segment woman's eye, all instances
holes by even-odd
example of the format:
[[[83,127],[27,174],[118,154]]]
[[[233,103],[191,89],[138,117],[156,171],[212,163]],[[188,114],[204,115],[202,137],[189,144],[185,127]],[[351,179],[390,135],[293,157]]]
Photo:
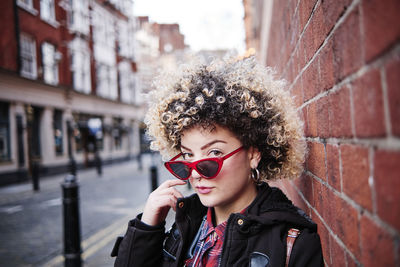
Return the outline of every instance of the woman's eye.
[[[210,153],[211,156],[218,157],[222,155],[222,152],[218,150],[212,150]]]
[[[182,157],[185,161],[186,160],[192,157],[192,154],[187,152],[182,152]]]

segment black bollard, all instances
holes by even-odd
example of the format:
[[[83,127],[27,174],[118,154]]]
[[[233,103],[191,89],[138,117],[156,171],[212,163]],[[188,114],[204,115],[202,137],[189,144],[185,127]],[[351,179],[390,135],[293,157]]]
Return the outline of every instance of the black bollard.
[[[71,157],[69,163],[69,170],[71,175],[76,176],[77,172],[77,166],[75,161],[73,157]]]
[[[80,243],[81,239],[80,232],[79,201],[79,191],[78,193],[79,186],[76,180],[76,177],[72,175],[67,175],[64,180],[62,184],[63,196],[63,203],[64,225],[64,247],[65,267],[82,267],[81,258],[81,248]]]
[[[97,152],[95,155],[95,164],[98,175],[101,176],[102,174],[102,163],[100,155]]]
[[[33,190],[35,191],[39,191],[40,187],[39,182],[39,173],[40,169],[39,162],[35,160],[32,164],[32,176]]]
[[[158,180],[157,167],[154,165],[153,164],[150,168],[151,187],[151,191],[154,191],[158,186]]]

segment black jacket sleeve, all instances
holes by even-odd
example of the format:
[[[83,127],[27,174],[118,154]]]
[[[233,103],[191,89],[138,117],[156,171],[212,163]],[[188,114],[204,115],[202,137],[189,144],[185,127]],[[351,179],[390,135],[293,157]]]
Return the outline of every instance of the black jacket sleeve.
[[[289,267],[319,267],[324,266],[323,257],[320,238],[317,232],[311,232],[307,229],[303,229],[299,236],[297,238],[294,244],[289,261]]]
[[[115,267],[129,267],[160,266],[162,261],[162,257],[163,242],[165,235],[165,223],[157,226],[150,226],[140,221],[141,215],[138,216],[138,217],[130,221],[125,235],[119,243],[119,247],[116,249],[117,253],[117,257],[114,264]]]

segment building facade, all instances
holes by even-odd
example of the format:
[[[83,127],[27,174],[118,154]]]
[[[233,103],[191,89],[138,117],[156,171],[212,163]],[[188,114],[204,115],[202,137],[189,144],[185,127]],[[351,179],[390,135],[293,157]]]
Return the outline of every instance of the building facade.
[[[7,0],[0,3],[0,51],[0,186],[29,179],[34,165],[39,166],[41,176],[67,171],[72,158],[80,168],[93,165],[95,155],[99,155],[103,162],[111,162],[136,157],[140,152],[140,122],[144,111],[140,106],[137,84],[134,35],[136,28],[136,21],[132,13],[132,0]]]

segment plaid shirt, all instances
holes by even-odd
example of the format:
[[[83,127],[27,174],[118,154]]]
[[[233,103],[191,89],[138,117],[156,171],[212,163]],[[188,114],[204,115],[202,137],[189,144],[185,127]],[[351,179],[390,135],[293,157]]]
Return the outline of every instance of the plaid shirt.
[[[226,221],[222,223],[215,227],[212,222],[212,218],[213,216],[211,207],[209,208],[207,214],[207,219],[202,228],[199,239],[194,250],[193,257],[185,261],[185,266],[192,267],[213,267],[218,266],[220,261],[224,239],[224,234],[227,223]]]

